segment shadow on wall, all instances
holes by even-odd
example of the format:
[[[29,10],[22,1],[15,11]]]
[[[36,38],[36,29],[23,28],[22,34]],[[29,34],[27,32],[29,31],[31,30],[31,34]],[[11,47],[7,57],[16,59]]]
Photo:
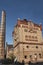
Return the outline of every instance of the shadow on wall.
[[[17,62],[15,62],[14,65],[26,65],[22,62],[23,63]]]
[[[28,65],[43,65],[43,62],[32,63],[30,62],[29,61]],[[20,63],[21,62],[15,62],[14,65],[25,65],[25,63],[24,62]]]
[[[29,65],[43,65],[43,62],[31,63],[31,62],[27,64]]]
[[[16,61],[15,63],[14,60],[6,59],[3,60],[0,61],[0,62],[5,65],[7,64],[16,65],[25,65],[25,63],[23,62],[21,63]],[[26,65],[43,65],[43,62],[32,63],[30,62]]]

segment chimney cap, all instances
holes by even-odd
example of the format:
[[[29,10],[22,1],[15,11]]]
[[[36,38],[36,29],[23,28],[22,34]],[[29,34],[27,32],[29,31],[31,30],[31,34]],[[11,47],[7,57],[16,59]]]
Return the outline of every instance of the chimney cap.
[[[2,12],[6,13],[4,9],[3,8]]]

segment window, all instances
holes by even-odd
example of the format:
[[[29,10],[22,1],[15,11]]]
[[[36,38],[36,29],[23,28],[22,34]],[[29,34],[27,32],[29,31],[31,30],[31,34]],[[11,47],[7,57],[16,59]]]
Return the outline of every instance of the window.
[[[37,39],[37,36],[34,37]]]
[[[38,55],[36,53],[33,55]]]
[[[38,46],[35,47],[38,48]]]
[[[28,37],[26,34],[25,37]]]
[[[27,56],[25,54],[24,58],[27,59]]]
[[[22,60],[22,63],[24,63],[24,60]]]
[[[25,46],[28,48],[29,48],[29,46]]]
[[[30,58],[32,58],[32,55],[30,55]]]
[[[16,39],[13,40],[18,41]]]
[[[31,38],[31,36],[28,37]]]
[[[34,36],[31,37],[34,38]]]
[[[39,57],[41,58],[41,53],[39,53]]]

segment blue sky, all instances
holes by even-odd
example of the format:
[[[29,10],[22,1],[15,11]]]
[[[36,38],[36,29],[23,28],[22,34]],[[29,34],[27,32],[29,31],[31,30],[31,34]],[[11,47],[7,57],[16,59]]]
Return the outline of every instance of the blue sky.
[[[9,45],[10,44],[13,43],[12,34],[12,32],[14,28],[14,26],[17,22],[17,18],[23,19],[26,18],[27,20],[31,20],[36,23],[38,23],[36,24],[42,23],[42,28],[43,26],[43,0],[0,0],[0,20],[1,18],[1,11],[4,9],[6,12],[6,43],[7,41]]]

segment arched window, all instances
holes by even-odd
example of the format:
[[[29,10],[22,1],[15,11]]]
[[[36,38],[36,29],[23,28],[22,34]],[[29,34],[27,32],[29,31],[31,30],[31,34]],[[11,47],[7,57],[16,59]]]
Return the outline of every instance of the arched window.
[[[41,53],[39,53],[39,58],[41,58]]]

